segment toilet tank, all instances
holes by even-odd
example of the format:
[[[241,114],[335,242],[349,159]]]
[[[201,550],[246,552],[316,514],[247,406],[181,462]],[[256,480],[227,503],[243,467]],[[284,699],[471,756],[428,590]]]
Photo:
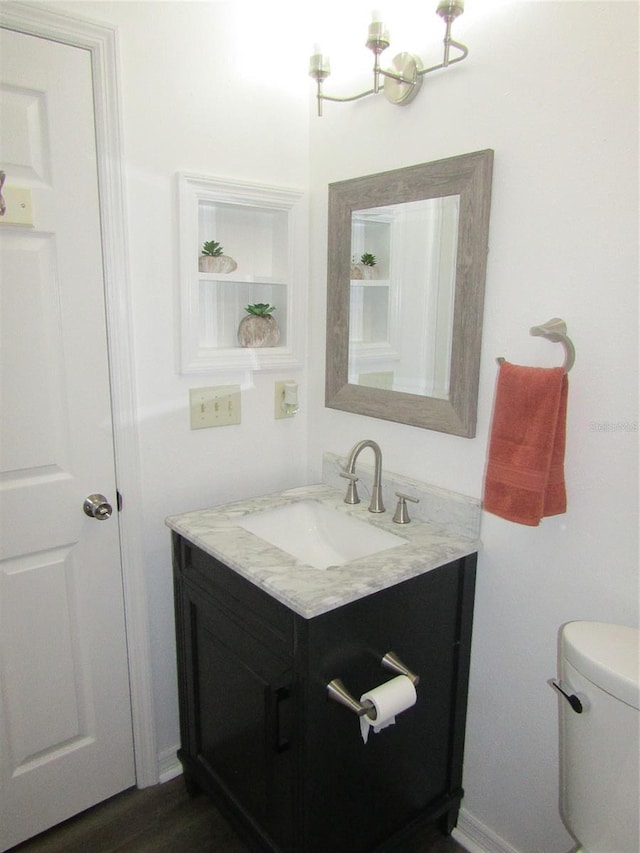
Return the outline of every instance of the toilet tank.
[[[640,736],[639,631],[633,628],[596,622],[577,621],[566,624],[560,632],[560,678],[563,688],[580,699],[583,711],[579,713],[563,698],[560,703],[561,813],[566,826],[587,853],[636,853],[640,850],[639,813]]]

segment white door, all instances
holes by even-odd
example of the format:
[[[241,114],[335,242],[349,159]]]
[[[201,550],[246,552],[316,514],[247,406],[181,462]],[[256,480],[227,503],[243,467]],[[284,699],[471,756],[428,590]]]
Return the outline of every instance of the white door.
[[[0,35],[0,169],[8,175],[2,191],[9,200],[13,188],[31,191],[33,225],[12,225],[0,215],[0,850],[4,850],[135,783],[107,354],[90,54],[85,50],[2,29]],[[114,513],[103,521],[83,513],[83,502],[90,493],[104,493]]]

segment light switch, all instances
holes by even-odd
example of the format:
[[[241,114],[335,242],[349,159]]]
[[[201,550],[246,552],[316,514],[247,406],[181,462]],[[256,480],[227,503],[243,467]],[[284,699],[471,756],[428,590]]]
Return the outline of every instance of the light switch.
[[[229,425],[236,425],[241,423],[241,393],[240,386],[232,385],[190,389],[190,415],[191,429],[198,429]]]

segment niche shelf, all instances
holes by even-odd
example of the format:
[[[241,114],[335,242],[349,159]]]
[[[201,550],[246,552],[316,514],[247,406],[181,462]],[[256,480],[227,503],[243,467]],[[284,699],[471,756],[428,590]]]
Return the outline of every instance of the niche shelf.
[[[238,369],[276,369],[299,366],[302,358],[307,282],[305,197],[300,191],[288,188],[247,183],[193,174],[178,173],[181,336],[180,371],[187,374]],[[245,314],[244,306],[251,303],[267,303],[277,306],[274,315],[280,329],[280,341],[277,347],[241,348],[236,339],[238,324]],[[237,263],[237,270],[228,274],[199,272],[198,263],[202,243],[215,239]]]
[[[362,210],[353,212],[351,237],[352,271],[359,263],[360,256],[366,252],[374,255],[378,261],[373,269],[373,278],[350,279],[350,312],[349,319],[351,363],[349,380],[355,384],[378,384],[383,374],[378,372],[378,367],[383,367],[385,376],[393,376],[393,371],[389,364],[399,359],[398,292],[393,280],[394,220],[391,214],[377,210]]]

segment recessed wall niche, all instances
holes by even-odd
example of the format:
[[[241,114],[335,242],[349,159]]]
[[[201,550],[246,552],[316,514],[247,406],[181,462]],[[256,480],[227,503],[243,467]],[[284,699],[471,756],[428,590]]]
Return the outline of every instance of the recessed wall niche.
[[[306,200],[302,192],[291,188],[253,184],[192,174],[178,173],[181,331],[180,371],[189,374],[241,368],[256,370],[299,366],[302,358],[307,282]],[[247,304],[267,303],[276,307],[273,315],[280,329],[280,339],[274,347],[244,348],[237,343],[237,330]],[[214,240],[234,262],[229,272],[204,272],[198,267],[203,244]]]

